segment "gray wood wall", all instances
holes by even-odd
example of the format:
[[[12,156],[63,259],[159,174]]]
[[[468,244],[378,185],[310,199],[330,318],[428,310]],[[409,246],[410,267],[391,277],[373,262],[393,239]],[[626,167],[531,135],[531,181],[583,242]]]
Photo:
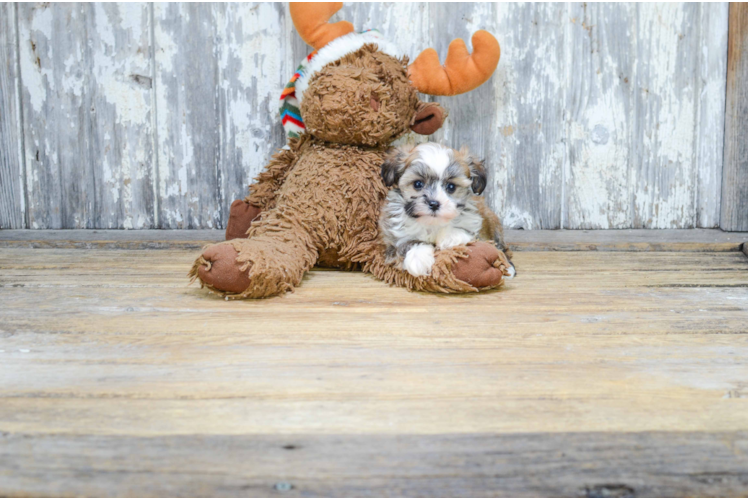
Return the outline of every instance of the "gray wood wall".
[[[285,4],[7,4],[0,4],[0,228],[224,228],[231,200],[245,195],[247,185],[284,140],[276,109],[280,90],[308,49],[295,32]],[[407,4],[365,3],[346,5],[339,17],[352,21],[357,29],[376,27],[412,56],[431,45],[444,57],[449,40],[486,28],[502,43],[502,59],[491,81],[467,95],[437,99],[452,112],[446,126],[432,138],[456,147],[465,144],[485,157],[492,173],[487,197],[510,228],[668,228],[719,227],[720,221],[724,137],[728,18],[728,4]]]
[[[748,3],[730,3],[726,107],[726,129],[722,192],[721,228],[731,231],[748,231]]]

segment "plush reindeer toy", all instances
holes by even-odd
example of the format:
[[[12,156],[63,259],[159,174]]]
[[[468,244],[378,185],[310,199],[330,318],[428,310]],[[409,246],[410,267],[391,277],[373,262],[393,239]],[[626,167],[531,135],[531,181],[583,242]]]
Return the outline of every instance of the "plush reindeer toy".
[[[385,281],[416,290],[459,293],[499,287],[503,282],[504,255],[489,241],[437,251],[431,275],[417,277],[386,263],[385,248],[379,237],[378,221],[381,205],[388,192],[380,174],[386,151],[392,142],[410,130],[427,136],[440,128],[446,113],[438,104],[419,102],[417,92],[435,95],[452,95],[468,92],[485,82],[496,68],[500,55],[499,43],[489,32],[479,31],[472,36],[473,54],[469,53],[462,39],[451,42],[444,67],[433,49],[426,49],[412,64],[376,31],[355,33],[349,22],[327,23],[331,16],[342,7],[342,3],[291,3],[290,12],[295,26],[302,38],[317,50],[306,58],[283,93],[281,112],[289,140],[286,148],[277,152],[249,190],[249,196],[232,204],[226,242],[210,246],[197,259],[190,274],[208,288],[230,298],[264,298],[292,290],[313,265],[364,270]]]

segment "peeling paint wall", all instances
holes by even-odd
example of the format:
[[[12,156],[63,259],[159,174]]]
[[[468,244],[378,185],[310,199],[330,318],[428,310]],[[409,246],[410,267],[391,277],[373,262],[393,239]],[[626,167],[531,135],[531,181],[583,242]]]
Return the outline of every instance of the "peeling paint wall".
[[[231,201],[245,196],[247,185],[284,140],[276,106],[280,91],[308,49],[295,32],[285,4],[7,4],[0,4],[0,197],[0,227],[59,228],[223,228]],[[364,3],[346,5],[334,18],[352,21],[357,30],[376,27],[414,58],[424,47],[435,47],[444,58],[449,41],[483,28],[495,33],[503,48],[499,68],[491,80],[468,95],[435,99],[451,110],[447,123],[431,138],[455,147],[465,144],[486,159],[490,174],[487,198],[509,228],[679,228],[719,226],[723,152],[728,4],[542,4]],[[403,141],[425,140],[411,135]]]

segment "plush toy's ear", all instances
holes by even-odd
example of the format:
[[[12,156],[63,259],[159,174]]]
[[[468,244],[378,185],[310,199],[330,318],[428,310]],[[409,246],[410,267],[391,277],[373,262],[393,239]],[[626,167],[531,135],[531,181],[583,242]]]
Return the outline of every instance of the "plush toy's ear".
[[[410,128],[416,133],[422,135],[430,135],[436,132],[442,125],[447,115],[447,111],[437,103],[433,102],[419,102],[417,111],[414,117]]]
[[[478,195],[482,194],[487,184],[487,174],[484,165],[484,160],[476,158],[472,156],[468,156],[468,159],[472,183],[471,187],[474,193]]]
[[[384,163],[382,164],[381,173],[383,179],[386,186],[390,187],[396,184],[405,168],[405,162],[408,152],[403,148],[392,148],[387,151]]]

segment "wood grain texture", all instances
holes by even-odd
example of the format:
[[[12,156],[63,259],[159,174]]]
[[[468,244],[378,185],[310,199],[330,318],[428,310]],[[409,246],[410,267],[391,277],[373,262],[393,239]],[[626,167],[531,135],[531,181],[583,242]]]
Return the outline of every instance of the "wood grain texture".
[[[395,289],[360,273],[312,271],[295,293],[260,301],[228,302],[185,284],[184,271],[195,251],[36,250],[0,248],[0,494],[5,496],[172,495],[404,496],[522,496],[743,495],[748,487],[748,349],[745,326],[748,298],[748,259],[741,253],[683,253],[517,252],[515,262],[520,274],[500,291],[468,296],[445,296]]]
[[[636,14],[639,35],[634,46],[637,70],[633,77],[635,109],[632,119],[632,144],[634,152],[633,188],[635,195],[633,201],[633,226],[646,228],[661,227],[693,227],[695,218],[695,130],[696,104],[695,83],[699,73],[696,66],[698,59],[687,54],[696,54],[694,43],[696,39],[698,8],[697,4],[639,4]]]
[[[21,141],[22,135],[20,101],[20,84],[18,68],[17,24],[16,5],[9,3],[0,3],[0,229],[20,229],[26,227],[25,186],[25,179]]]
[[[746,130],[748,130],[748,7],[745,3],[730,3],[729,22],[729,42],[727,72],[727,111],[725,129],[725,158],[723,174],[721,218],[720,227],[725,230],[734,231],[748,231],[748,144],[746,140]]]
[[[565,212],[565,227],[590,229],[599,228],[618,229],[632,227],[632,192],[630,184],[632,162],[631,151],[632,116],[634,112],[633,71],[638,58],[632,53],[631,29],[636,25],[636,5],[628,3],[572,4],[570,14],[569,39],[566,43],[566,50],[572,63],[566,65],[566,97],[568,120],[568,164],[566,173]]]
[[[281,55],[292,52],[288,39],[291,24],[287,18],[286,4],[258,2],[246,4],[223,4],[213,5],[217,24],[220,56],[219,61],[219,105],[221,121],[221,154],[220,158],[221,182],[221,219],[219,227],[224,227],[231,202],[247,196],[247,187],[264,168],[273,152],[285,144],[285,134],[279,123],[279,92],[291,77],[303,55],[292,62],[284,59]]]
[[[88,84],[91,66],[86,39],[86,15],[89,8],[83,4],[51,5],[19,4],[20,65],[23,88],[23,112],[25,151],[28,175],[28,211],[29,227],[35,229],[58,228],[94,228],[95,198],[94,175],[88,140],[92,125],[92,107]]]
[[[513,251],[597,251],[648,252],[655,251],[678,252],[738,252],[748,241],[748,233],[725,232],[713,229],[669,230],[619,230],[615,231],[549,230],[517,230],[507,229],[505,233],[507,243]],[[186,249],[199,250],[206,244],[224,241],[224,230],[135,230],[129,231],[107,230],[0,230],[0,248],[119,249]]]
[[[220,197],[220,121],[218,105],[219,80],[216,32],[217,28],[211,5],[198,3],[182,4],[156,3],[154,7],[155,86],[156,90],[159,185],[159,223],[161,228],[220,228],[222,219]]]
[[[475,115],[484,112],[483,105],[494,115],[493,130],[486,139],[493,150],[489,164],[492,179],[488,185],[492,206],[503,218],[506,227],[528,229],[554,229],[562,227],[562,214],[564,185],[563,172],[566,154],[564,114],[564,80],[567,44],[566,26],[569,21],[567,4],[506,4],[495,6],[497,19],[496,33],[502,48],[502,58],[496,73],[488,85],[492,83],[495,105],[491,106],[486,102],[475,102]],[[454,123],[453,129],[466,129],[460,136],[486,134],[478,131],[468,131],[464,123]],[[474,28],[478,28],[485,20],[476,16]],[[466,102],[471,98],[468,94],[460,98]]]
[[[445,126],[431,138],[456,147],[466,145],[486,159],[491,177],[486,197],[508,227],[530,229],[575,228],[583,229],[716,227],[720,220],[748,213],[741,175],[722,179],[728,4],[663,4],[641,5],[593,4],[393,4],[359,3],[347,5],[334,18],[351,20],[357,30],[377,28],[413,58],[428,46],[436,49],[444,60],[448,43],[458,36],[468,41],[475,29],[489,29],[502,44],[502,59],[492,80],[467,95],[433,98],[451,110]],[[284,141],[276,107],[279,92],[309,49],[295,32],[285,4],[251,4],[20,6],[19,35],[25,151],[29,197],[28,217],[31,228],[223,228],[231,200],[245,196],[247,185]],[[725,144],[741,148],[741,141],[727,137]],[[725,205],[721,209],[721,191],[730,192]],[[404,141],[425,140],[412,135]],[[14,141],[5,131],[3,141]]]
[[[723,86],[725,38],[727,12],[725,4],[602,4],[588,5],[572,4],[571,54],[567,102],[569,111],[568,228],[614,228],[717,227],[720,201],[717,188],[721,182],[724,93]]]
[[[154,192],[153,188],[152,95],[153,90],[150,48],[151,41],[149,5],[144,3],[113,3],[109,4],[93,4],[87,19],[88,42],[91,46],[92,72],[89,92],[93,93],[92,104],[92,131],[89,139],[94,171],[96,210],[91,227],[105,228],[142,229],[154,227]]]
[[[530,433],[507,435],[456,434],[443,436],[393,435],[374,436],[293,434],[284,436],[199,435],[139,438],[116,436],[0,434],[0,473],[14,471],[3,476],[2,493],[9,496],[51,496],[264,497],[593,497],[738,497],[746,493],[746,432],[692,433],[577,433],[563,434]],[[45,455],[43,463],[36,454]]]
[[[283,87],[295,68],[282,55],[290,50],[287,35],[286,6],[282,4],[254,3],[245,5],[227,4],[155,5],[155,38],[160,198],[160,227],[169,229],[206,228],[222,228],[227,220],[230,203],[235,199],[244,197],[249,183],[265,166],[271,154],[285,143],[278,115],[277,100]]]
[[[23,88],[25,153],[28,173],[29,223],[30,228],[152,228],[153,197],[151,176],[152,154],[150,105],[151,84],[149,50],[150,27],[147,4],[76,5],[72,4],[25,4],[19,7],[20,63]]]
[[[423,50],[429,47],[432,39],[430,31],[432,12],[436,5],[427,3],[387,3],[385,9],[381,3],[358,3],[344,4],[343,8],[334,18],[352,22],[356,31],[363,31],[367,29],[377,29],[399,48],[403,53],[409,55],[412,61]],[[448,36],[445,32],[444,36]]]
[[[700,55],[697,85],[698,106],[696,140],[697,150],[695,167],[697,172],[696,226],[700,228],[719,228],[721,205],[721,191],[724,154],[725,118],[726,83],[722,75],[726,74],[727,62],[724,56],[727,50],[729,4],[724,3],[700,3],[699,29],[700,34],[696,48]]]

